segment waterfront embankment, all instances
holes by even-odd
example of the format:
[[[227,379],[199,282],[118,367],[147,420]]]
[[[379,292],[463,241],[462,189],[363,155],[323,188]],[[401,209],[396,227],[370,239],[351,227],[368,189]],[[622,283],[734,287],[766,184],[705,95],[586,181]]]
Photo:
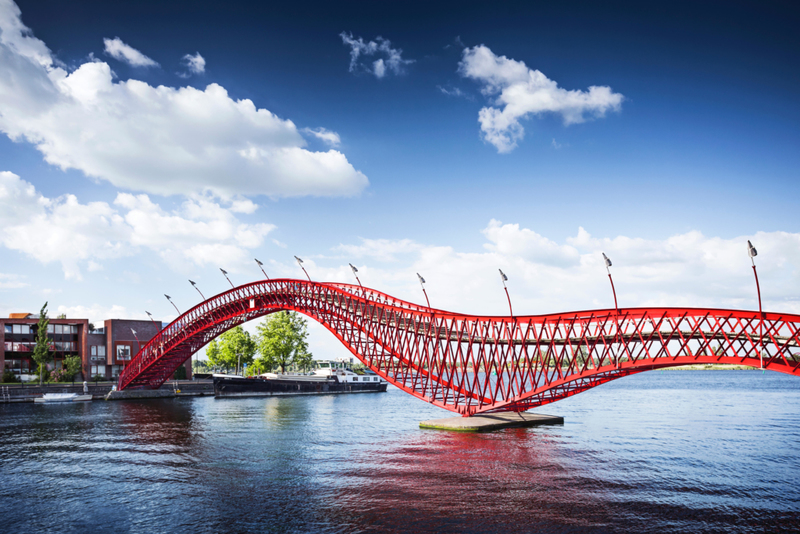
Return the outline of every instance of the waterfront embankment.
[[[202,396],[214,396],[212,380],[185,381],[170,381],[163,384],[159,389],[153,390],[112,391],[115,382],[87,383],[87,393],[92,395],[93,400],[114,400]],[[73,385],[64,383],[37,385],[39,384],[3,384],[0,388],[0,403],[20,403],[31,402],[47,393],[69,393],[84,394],[84,385],[77,382]]]

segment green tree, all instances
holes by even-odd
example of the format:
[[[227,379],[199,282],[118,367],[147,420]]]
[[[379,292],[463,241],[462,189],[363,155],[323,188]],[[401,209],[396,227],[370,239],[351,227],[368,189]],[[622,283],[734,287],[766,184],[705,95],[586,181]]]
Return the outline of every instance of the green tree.
[[[80,357],[76,355],[71,355],[73,356],[68,356],[64,359],[63,364],[64,373],[63,374],[66,381],[71,381],[74,377],[81,369],[81,361]]]
[[[268,370],[280,366],[281,372],[285,372],[286,367],[293,364],[302,369],[306,369],[311,366],[312,356],[308,351],[307,336],[307,324],[305,319],[295,312],[281,312],[272,314],[266,318],[262,324],[258,325],[256,338],[260,355],[257,364]]]
[[[206,350],[206,355],[212,366],[223,368],[227,370],[234,368],[239,364],[242,366],[252,364],[256,350],[256,344],[248,332],[245,331],[240,325],[220,335],[217,339],[211,341]]]
[[[214,339],[206,346],[206,356],[208,359],[209,364],[213,368],[222,368],[221,361],[221,353],[219,345],[216,339]]]
[[[44,372],[47,362],[52,361],[53,356],[50,350],[50,342],[47,336],[47,330],[49,322],[47,315],[47,307],[48,303],[46,302],[40,311],[36,337],[36,344],[32,356],[33,360],[37,363],[40,379],[40,385],[42,385]]]

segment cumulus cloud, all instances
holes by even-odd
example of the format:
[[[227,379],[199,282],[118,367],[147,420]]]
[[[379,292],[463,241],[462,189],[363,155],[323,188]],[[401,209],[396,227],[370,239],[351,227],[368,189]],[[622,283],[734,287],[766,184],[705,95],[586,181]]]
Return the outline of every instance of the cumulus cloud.
[[[306,128],[303,129],[303,133],[304,132],[311,135],[333,147],[337,147],[341,144],[341,140],[339,135],[335,132],[330,131],[321,127],[316,129]]]
[[[507,153],[513,150],[524,135],[524,128],[519,121],[531,115],[538,115],[549,112],[561,114],[565,125],[584,122],[589,118],[603,117],[608,111],[619,111],[624,97],[607,86],[590,86],[587,91],[563,89],[538,70],[531,69],[523,62],[496,55],[486,46],[481,45],[471,48],[465,48],[459,66],[459,72],[463,76],[480,82],[482,93],[491,99],[494,106],[483,107],[479,113],[479,121],[484,139],[496,147],[499,153]]]
[[[128,190],[164,195],[210,192],[225,197],[262,194],[277,197],[312,195],[327,196],[349,196],[358,194],[369,184],[366,176],[355,169],[340,151],[313,152],[305,148],[306,142],[292,121],[282,119],[265,109],[258,109],[251,100],[233,100],[222,86],[212,83],[203,90],[187,87],[154,87],[139,80],[116,81],[109,65],[100,61],[86,62],[70,73],[56,64],[48,48],[23,25],[16,4],[0,1],[0,130],[14,140],[26,140],[34,144],[48,163],[64,169],[77,169],[90,176]]]
[[[118,36],[113,39],[104,38],[104,52],[117,60],[127,63],[132,66],[137,67],[157,67],[159,64],[139,51],[123,42]]]
[[[362,37],[355,39],[351,33],[342,32],[340,36],[344,44],[350,46],[350,59],[349,72],[357,72],[361,70],[371,73],[379,79],[385,77],[388,73],[399,75],[405,72],[405,67],[415,61],[402,58],[402,49],[391,48],[391,42],[379,36],[373,41],[365,42]],[[376,56],[375,60],[371,62],[364,62],[361,57]]]
[[[84,305],[70,306],[58,305],[53,315],[59,315],[63,314],[68,318],[86,318],[97,327],[101,327],[106,319],[117,319],[115,318],[138,320],[149,320],[148,316],[142,312],[128,310],[125,306],[114,304],[110,306],[105,306],[96,303],[88,306]]]
[[[8,249],[20,251],[44,263],[60,262],[66,279],[82,279],[82,268],[94,271],[102,269],[102,261],[136,254],[143,249],[154,252],[176,271],[183,272],[195,266],[214,264],[223,256],[235,270],[235,265],[248,261],[250,250],[260,247],[274,226],[269,224],[245,224],[236,219],[235,212],[252,212],[253,207],[245,201],[232,201],[228,207],[207,196],[188,199],[177,209],[168,213],[146,195],[118,194],[113,204],[102,202],[81,203],[73,194],[53,199],[41,195],[32,185],[11,172],[0,172],[0,244]]]
[[[205,68],[206,62],[198,51],[195,55],[187,54],[182,58],[182,64],[186,67],[190,74],[182,75],[187,77],[191,74],[201,74],[205,72]]]

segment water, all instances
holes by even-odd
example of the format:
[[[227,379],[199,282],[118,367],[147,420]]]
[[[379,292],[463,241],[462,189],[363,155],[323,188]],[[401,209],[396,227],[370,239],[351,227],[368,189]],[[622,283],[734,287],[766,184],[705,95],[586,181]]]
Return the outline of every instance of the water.
[[[477,434],[462,434],[418,429],[418,421],[450,415],[394,389],[385,394],[269,399],[223,399],[204,398],[49,405],[0,405],[0,530],[17,534],[54,532],[486,532],[800,532],[800,379],[774,373],[738,371],[667,371],[630,376],[535,411],[565,416],[565,425]]]

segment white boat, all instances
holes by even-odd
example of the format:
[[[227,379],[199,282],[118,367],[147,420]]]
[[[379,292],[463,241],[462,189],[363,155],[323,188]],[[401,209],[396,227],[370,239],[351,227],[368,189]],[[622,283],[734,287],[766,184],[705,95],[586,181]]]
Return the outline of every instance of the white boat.
[[[92,401],[92,395],[80,395],[76,393],[46,393],[40,398],[33,399],[35,403],[53,403],[76,402]]]

